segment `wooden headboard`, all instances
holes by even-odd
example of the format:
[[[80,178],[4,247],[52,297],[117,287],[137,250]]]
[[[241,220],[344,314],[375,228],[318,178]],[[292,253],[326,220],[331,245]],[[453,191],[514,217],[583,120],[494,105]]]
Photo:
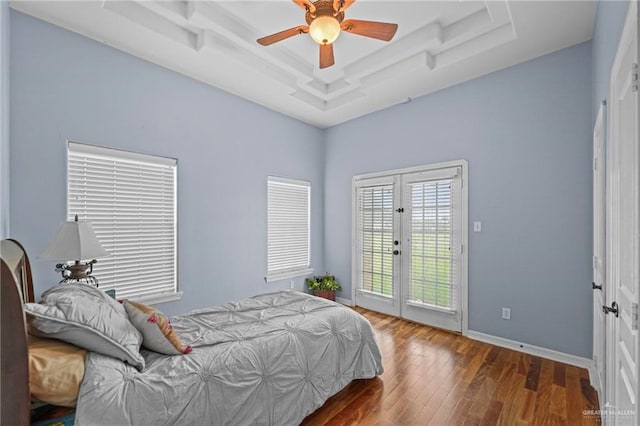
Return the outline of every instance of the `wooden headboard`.
[[[0,425],[28,425],[30,421],[30,403],[28,353],[27,335],[23,302],[34,302],[32,277],[29,259],[22,245],[14,240],[1,240],[0,245],[0,344],[1,378],[0,401]]]

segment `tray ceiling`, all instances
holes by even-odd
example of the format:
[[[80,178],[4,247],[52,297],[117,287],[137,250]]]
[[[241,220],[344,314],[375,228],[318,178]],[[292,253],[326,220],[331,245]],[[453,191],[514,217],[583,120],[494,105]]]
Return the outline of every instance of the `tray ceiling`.
[[[527,60],[590,39],[595,15],[595,3],[584,1],[465,1],[392,1],[358,0],[345,12],[346,18],[398,23],[399,27],[394,39],[388,43],[343,32],[334,43],[335,65],[322,70],[318,69],[318,45],[305,33],[267,47],[260,46],[255,39],[278,31],[304,24],[304,11],[288,0],[238,1],[43,1],[21,0],[11,2],[11,7],[232,93],[321,128],[328,127]]]

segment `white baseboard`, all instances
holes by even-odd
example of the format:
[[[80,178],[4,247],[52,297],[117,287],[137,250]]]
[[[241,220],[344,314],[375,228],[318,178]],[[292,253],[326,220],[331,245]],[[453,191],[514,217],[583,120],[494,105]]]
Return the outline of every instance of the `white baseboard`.
[[[466,334],[469,338],[498,346],[541,357],[586,369],[589,371],[590,379],[593,383],[595,374],[593,370],[593,360],[586,358],[557,351],[524,343],[487,334],[471,330]]]
[[[350,299],[346,299],[338,297],[337,296],[335,301],[344,305],[349,306],[353,306],[353,304],[351,300]]]

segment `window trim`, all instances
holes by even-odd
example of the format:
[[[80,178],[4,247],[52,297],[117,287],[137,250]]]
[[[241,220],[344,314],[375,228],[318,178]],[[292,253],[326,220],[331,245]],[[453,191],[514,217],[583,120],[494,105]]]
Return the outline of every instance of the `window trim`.
[[[266,217],[267,221],[266,244],[267,251],[266,256],[266,274],[264,278],[265,282],[269,283],[286,279],[312,275],[315,271],[311,266],[311,182],[302,180],[281,177],[272,175],[267,175],[267,188],[266,195],[267,206],[266,208],[267,212]],[[273,272],[269,272],[269,186],[270,182],[308,188],[308,205],[307,218],[308,236],[307,240],[308,258],[308,263],[306,267],[302,267],[295,269],[277,270]]]
[[[75,153],[94,155],[105,155],[105,151],[115,151],[120,155],[124,161],[131,161],[143,163],[148,162],[155,164],[171,165],[175,167],[174,180],[174,219],[175,217],[174,230],[175,235],[174,242],[174,253],[175,263],[174,267],[175,285],[175,291],[161,294],[147,295],[143,295],[131,300],[133,300],[147,304],[152,305],[175,301],[182,299],[183,291],[181,290],[179,268],[179,240],[178,225],[179,221],[178,204],[178,159],[164,156],[148,154],[118,148],[102,146],[98,145],[80,142],[73,140],[66,140],[66,162],[66,216],[69,217],[70,213],[70,205],[69,192],[70,180],[69,169],[71,149],[71,145],[75,146]],[[116,288],[116,297],[118,297],[117,292]]]

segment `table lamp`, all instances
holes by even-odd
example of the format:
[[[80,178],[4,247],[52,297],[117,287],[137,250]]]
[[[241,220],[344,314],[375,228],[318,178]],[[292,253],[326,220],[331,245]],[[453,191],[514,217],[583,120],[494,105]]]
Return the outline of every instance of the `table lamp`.
[[[93,268],[93,264],[97,262],[94,258],[104,257],[109,255],[102,246],[97,238],[90,222],[86,221],[79,221],[77,214],[74,221],[70,221],[63,223],[57,235],[50,243],[40,258],[43,260],[56,261],[63,261],[67,263],[60,263],[56,265],[56,271],[61,273],[63,278],[59,283],[80,282],[86,282],[98,286],[98,280],[92,274]],[[93,259],[87,262],[86,259]]]

